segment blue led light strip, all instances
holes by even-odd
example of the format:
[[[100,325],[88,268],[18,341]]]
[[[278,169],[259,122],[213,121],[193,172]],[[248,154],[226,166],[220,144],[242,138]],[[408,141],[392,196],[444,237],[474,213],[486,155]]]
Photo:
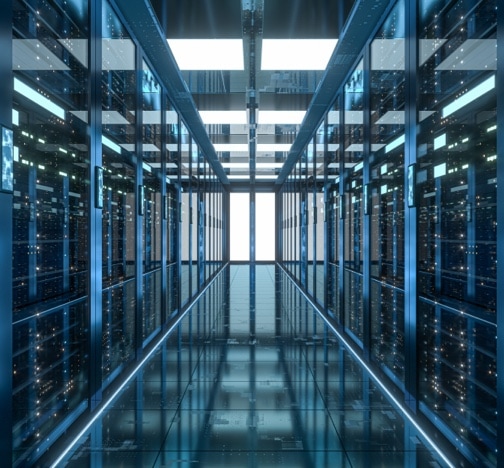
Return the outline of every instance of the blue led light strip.
[[[58,117],[63,120],[65,119],[65,110],[61,107],[53,102],[48,98],[44,96],[20,80],[14,77],[14,91],[15,91],[27,98],[41,107],[49,111]]]
[[[442,118],[446,118],[450,115],[495,88],[496,80],[495,74],[493,75],[469,91],[464,94],[442,109]]]

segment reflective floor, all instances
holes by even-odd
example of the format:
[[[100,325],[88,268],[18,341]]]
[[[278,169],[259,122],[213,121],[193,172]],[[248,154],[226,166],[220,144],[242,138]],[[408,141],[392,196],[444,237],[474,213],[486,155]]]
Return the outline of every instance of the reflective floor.
[[[375,467],[445,466],[437,455],[392,405],[331,333],[283,272],[272,266],[232,266],[220,275],[180,324],[88,431],[58,465],[74,467],[214,467]]]

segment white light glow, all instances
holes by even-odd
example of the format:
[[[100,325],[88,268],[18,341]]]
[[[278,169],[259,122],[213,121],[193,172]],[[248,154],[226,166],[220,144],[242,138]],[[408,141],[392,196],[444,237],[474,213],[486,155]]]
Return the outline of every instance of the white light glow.
[[[231,261],[248,261],[250,257],[250,235],[249,231],[250,221],[250,197],[249,193],[230,193],[230,257]]]
[[[436,150],[445,146],[446,144],[446,134],[442,134],[434,139],[434,150]]]
[[[250,175],[227,175],[228,179],[231,180],[248,180],[250,179]]]
[[[12,110],[12,121],[13,125],[18,126],[19,126],[19,112],[17,110],[13,109]]]
[[[446,163],[442,163],[434,167],[434,177],[437,178],[446,175]]]
[[[226,169],[244,169],[248,170],[250,166],[250,162],[222,162],[222,167]],[[277,163],[275,162],[271,163],[260,162],[256,163],[256,170],[271,170],[278,169],[283,167],[283,163],[279,162]]]
[[[256,181],[257,180],[273,180],[277,178],[277,175],[275,174],[263,175],[259,175],[259,174],[255,176]]]
[[[268,152],[266,153],[275,152],[289,152],[291,148],[292,144],[257,144],[257,152]]]
[[[14,77],[14,90],[28,99],[49,111],[61,119],[65,119],[65,110],[50,100],[21,81]]]
[[[244,70],[243,43],[241,39],[168,39],[169,46],[172,51],[178,65],[181,70]]]
[[[217,144],[218,143],[214,144],[214,148],[216,152],[243,152],[247,153],[249,149],[249,148],[248,144],[233,144],[223,143]]]
[[[442,111],[442,117],[445,118],[490,91],[495,88],[495,75],[492,76],[475,87],[460,97],[456,99],[450,104],[444,107]]]
[[[279,124],[277,125],[286,124],[298,125],[301,124],[307,111],[270,111],[260,110],[258,113],[258,124],[262,125],[269,124]]]
[[[270,169],[279,169],[283,167],[284,163],[280,162],[276,163],[263,163],[259,162],[257,163],[256,164],[256,168],[257,170]]]
[[[263,39],[262,44],[262,51],[261,70],[325,70],[337,43],[337,39]]]
[[[199,113],[205,125],[216,124],[239,124],[243,125],[247,124],[247,115],[246,111],[206,111],[200,110]]]
[[[121,147],[105,136],[102,136],[102,143],[105,147],[106,146],[114,151],[119,154],[121,154]]]
[[[275,230],[275,193],[256,193],[256,260],[261,261],[275,261],[275,244],[274,240],[276,235]]]
[[[385,152],[387,153],[391,151],[396,148],[405,143],[405,136],[404,134],[397,138],[387,145],[386,144]]]

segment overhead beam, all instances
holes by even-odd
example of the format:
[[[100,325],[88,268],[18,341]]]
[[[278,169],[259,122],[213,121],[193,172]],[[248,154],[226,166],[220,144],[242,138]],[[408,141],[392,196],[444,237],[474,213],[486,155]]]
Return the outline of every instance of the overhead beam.
[[[116,3],[132,32],[139,41],[146,56],[155,70],[161,82],[167,90],[171,103],[191,133],[193,138],[200,148],[209,163],[223,184],[229,185],[229,181],[209,138],[190,91],[187,86],[177,65],[155,13],[149,0],[116,0]]]
[[[356,0],[341,34],[336,47],[332,55],[327,68],[309,106],[299,131],[289,153],[286,161],[276,181],[277,189],[283,184],[302,153],[319,127],[334,101],[337,93],[369,38],[375,29],[391,2],[390,0]]]

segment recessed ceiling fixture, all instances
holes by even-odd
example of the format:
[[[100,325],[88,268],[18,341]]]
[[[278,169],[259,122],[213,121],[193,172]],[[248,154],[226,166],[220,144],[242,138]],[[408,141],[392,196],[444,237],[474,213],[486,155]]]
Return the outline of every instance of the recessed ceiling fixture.
[[[332,54],[337,43],[337,39],[263,39],[262,44],[262,51],[261,70],[325,70]]]
[[[293,144],[287,143],[289,144],[267,144],[269,143],[262,144],[258,143],[260,144],[257,144],[257,151],[260,152],[264,152],[268,153],[273,152],[289,152],[292,145]]]
[[[168,39],[168,43],[178,65],[181,70],[244,70],[243,43],[241,39]]]
[[[233,111],[208,111],[200,110],[199,112],[203,122],[205,125],[216,124],[239,124],[243,125],[247,124],[247,114],[245,110]]]
[[[214,143],[214,148],[216,152],[240,152],[247,153],[249,150],[249,145],[246,143],[242,144],[238,143],[232,144],[234,143]]]
[[[300,125],[305,117],[306,111],[271,111],[259,110],[258,115],[258,124],[262,125],[264,124],[289,125]]]

